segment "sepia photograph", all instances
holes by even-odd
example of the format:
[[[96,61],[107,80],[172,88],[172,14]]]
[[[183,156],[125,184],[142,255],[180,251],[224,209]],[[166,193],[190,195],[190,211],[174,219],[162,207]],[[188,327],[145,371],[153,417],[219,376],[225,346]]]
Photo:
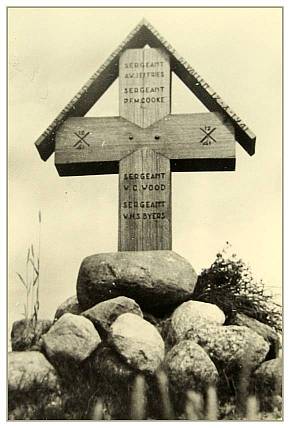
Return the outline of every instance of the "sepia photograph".
[[[7,421],[46,421],[279,421],[283,420],[283,113],[283,7],[54,7],[32,7],[10,6],[6,8],[7,40]]]

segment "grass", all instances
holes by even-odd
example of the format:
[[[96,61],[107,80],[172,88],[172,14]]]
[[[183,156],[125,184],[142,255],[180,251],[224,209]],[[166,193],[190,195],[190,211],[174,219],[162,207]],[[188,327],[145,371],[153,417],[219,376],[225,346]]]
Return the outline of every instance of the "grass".
[[[156,375],[158,390],[158,397],[155,397],[160,404],[160,412],[162,420],[205,420],[209,421],[226,420],[246,420],[250,421],[269,420],[278,420],[282,418],[280,409],[274,409],[273,412],[264,412],[260,410],[260,404],[258,398],[254,395],[250,394],[243,397],[239,397],[237,402],[230,401],[222,404],[219,400],[217,389],[210,385],[204,394],[198,393],[194,391],[187,391],[185,395],[184,406],[184,411],[180,416],[175,412],[173,402],[170,395],[168,377],[164,371],[159,371]],[[147,403],[148,399],[146,391],[146,380],[142,375],[138,374],[134,379],[131,391],[130,408],[130,420],[144,420],[149,419],[147,413]],[[102,400],[98,399],[93,409],[92,416],[92,420],[104,420]],[[242,400],[245,405],[240,405]]]
[[[40,279],[40,254],[41,232],[41,211],[39,211],[38,216],[38,250],[36,254],[34,246],[32,243],[28,248],[26,258],[25,270],[25,274],[21,275],[18,271],[16,273],[21,283],[26,289],[26,302],[24,305],[24,312],[23,314],[25,318],[27,326],[32,324],[35,328],[38,318],[38,314],[40,305],[39,299]]]

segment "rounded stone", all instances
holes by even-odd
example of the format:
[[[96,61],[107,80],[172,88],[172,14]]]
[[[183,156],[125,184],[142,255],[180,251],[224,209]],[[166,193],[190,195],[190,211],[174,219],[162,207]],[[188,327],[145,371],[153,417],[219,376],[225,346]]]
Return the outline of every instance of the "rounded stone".
[[[50,328],[52,324],[51,320],[40,319],[35,322],[31,320],[22,319],[14,322],[12,327],[11,336],[11,343],[12,351],[20,351],[35,350],[33,351],[41,350],[41,338]]]
[[[200,325],[209,324],[220,325],[224,324],[225,320],[225,315],[222,310],[217,307],[216,305],[203,302],[195,301],[191,300],[181,304],[173,313],[170,320],[169,327],[169,332],[172,342],[175,343],[186,338],[186,335],[189,330],[199,328]]]
[[[270,349],[272,357],[270,357],[274,359],[278,357],[281,346],[280,340],[278,335],[273,328],[257,320],[242,313],[237,312],[231,319],[229,324],[241,326],[245,326],[249,328],[254,331],[265,339],[270,345]]]
[[[197,275],[191,265],[182,257],[171,251],[144,251],[136,252],[130,251],[128,252],[123,252],[99,254],[87,257],[82,263],[79,272],[77,282],[77,293],[78,299],[82,307],[86,309],[100,302],[122,295],[133,299],[140,305],[141,309],[152,311],[162,308],[165,309],[171,305],[175,305],[184,301],[190,297],[194,289],[197,279]]]
[[[128,365],[140,371],[146,372],[151,374],[155,372],[163,360],[164,359],[165,349],[163,340],[157,329],[153,325],[134,314],[127,313],[119,316],[113,324],[112,324],[110,332],[110,343],[125,360]]]
[[[259,394],[266,395],[282,395],[283,364],[281,356],[280,358],[277,358],[263,362],[254,373],[254,381],[256,386],[256,390]]]
[[[259,335],[247,327],[233,326],[219,326],[212,324],[208,324],[204,324],[190,330],[186,334],[187,339],[193,340],[203,348],[214,362],[218,368],[225,368],[228,372],[232,369],[240,368],[244,367],[250,370],[254,369],[265,360],[269,350],[269,344]]]
[[[52,326],[48,333],[43,336],[43,345],[48,359],[60,367],[64,366],[66,362],[72,362],[79,363],[86,359],[96,348],[101,341],[100,337],[93,324],[87,319],[85,317],[66,313]]]
[[[79,304],[76,294],[75,296],[70,297],[64,301],[61,305],[59,305],[54,316],[55,321],[60,318],[60,317],[66,313],[70,313],[75,315],[79,315],[83,310]]]
[[[99,303],[81,314],[90,320],[101,335],[107,335],[109,331],[111,325],[121,314],[126,313],[133,313],[142,317],[143,317],[142,311],[137,303],[132,299],[123,296],[122,296]]]
[[[117,352],[116,350],[106,344],[102,343],[97,349],[91,359],[91,365],[94,371],[106,381],[113,385],[119,386],[120,382],[127,383],[131,381],[136,374],[133,368],[128,365]]]
[[[182,391],[190,390],[199,391],[204,391],[208,386],[216,383],[218,379],[218,372],[214,364],[202,347],[201,348],[198,344],[191,340],[183,340],[173,347],[168,353],[165,360],[165,365],[170,381],[177,390]]]
[[[59,389],[59,379],[55,369],[40,351],[26,351],[24,352],[12,352],[8,353],[8,382],[9,398],[11,398],[10,394],[23,392],[22,393],[31,391],[44,390],[44,391],[49,390],[50,391]]]

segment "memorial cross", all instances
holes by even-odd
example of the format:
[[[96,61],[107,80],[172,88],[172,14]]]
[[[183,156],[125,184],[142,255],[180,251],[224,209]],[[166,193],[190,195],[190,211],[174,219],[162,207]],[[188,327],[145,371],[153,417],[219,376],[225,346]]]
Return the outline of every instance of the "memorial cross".
[[[41,158],[46,159],[55,151],[55,164],[60,176],[98,174],[119,173],[119,228],[118,251],[170,250],[172,246],[171,215],[171,171],[223,171],[235,169],[235,137],[250,154],[254,154],[255,136],[241,120],[195,71],[190,67],[156,31],[149,23],[143,20],[101,68],[80,91],[36,142]],[[205,105],[214,111],[209,113],[174,115],[170,114],[171,100],[171,73],[173,69]],[[106,117],[96,118],[72,117],[84,115],[113,81],[112,76],[119,77],[119,117]]]

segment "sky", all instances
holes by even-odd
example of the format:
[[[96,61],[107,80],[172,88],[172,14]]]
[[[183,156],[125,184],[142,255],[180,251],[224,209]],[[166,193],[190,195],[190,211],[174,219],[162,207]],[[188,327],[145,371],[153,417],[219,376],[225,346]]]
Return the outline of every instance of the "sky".
[[[46,163],[41,160],[33,143],[89,78],[103,63],[144,16],[176,50],[202,76],[257,135],[256,154],[251,157],[236,143],[236,172],[189,172],[172,174],[172,208],[173,250],[187,259],[198,273],[211,265],[217,252],[221,251],[227,240],[231,243],[233,252],[249,264],[256,278],[262,280],[280,303],[282,288],[282,81],[281,9],[277,8],[83,8],[20,8],[9,10],[8,47],[8,91],[8,130],[9,134],[8,153],[8,245],[9,266],[8,272],[9,324],[22,316],[26,293],[16,273],[24,274],[27,249],[32,243],[37,250],[39,229],[38,213],[41,209],[40,317],[52,318],[58,305],[76,292],[76,281],[80,264],[85,257],[92,254],[117,251],[118,225],[118,175],[71,177],[59,177],[54,165],[53,155]],[[173,77],[172,92],[172,114],[206,112],[205,108],[177,77]],[[118,79],[88,113],[87,116],[118,116]]]

